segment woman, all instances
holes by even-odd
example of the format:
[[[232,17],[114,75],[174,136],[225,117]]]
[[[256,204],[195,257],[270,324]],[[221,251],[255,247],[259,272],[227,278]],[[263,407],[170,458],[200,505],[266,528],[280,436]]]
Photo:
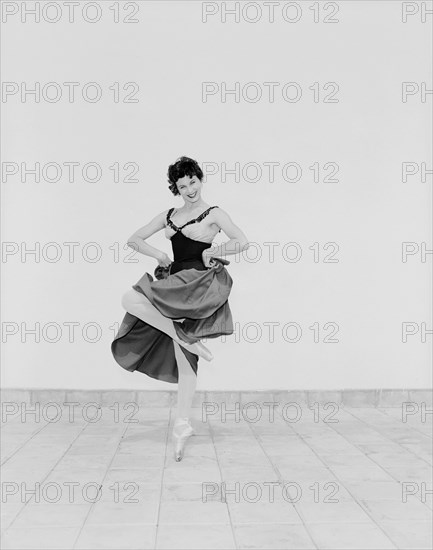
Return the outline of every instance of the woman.
[[[180,157],[168,170],[169,189],[175,196],[180,195],[184,206],[163,211],[132,235],[128,242],[129,246],[159,261],[154,273],[158,280],[154,281],[150,273],[145,273],[135,285],[122,297],[122,305],[127,312],[111,347],[115,360],[128,371],[137,370],[159,380],[178,384],[177,416],[173,430],[174,453],[177,461],[182,459],[185,442],[193,432],[189,419],[197,379],[198,355],[210,361],[213,354],[200,342],[200,338],[212,338],[233,333],[233,324],[228,299],[232,285],[232,280],[225,267],[231,262],[219,257],[239,253],[248,248],[249,244],[246,236],[225,211],[217,206],[210,206],[202,199],[203,173],[196,161],[187,157]],[[163,229],[171,242],[175,261],[170,260],[168,255],[145,242],[150,236]],[[230,240],[218,246],[212,246],[213,237],[222,229]]]

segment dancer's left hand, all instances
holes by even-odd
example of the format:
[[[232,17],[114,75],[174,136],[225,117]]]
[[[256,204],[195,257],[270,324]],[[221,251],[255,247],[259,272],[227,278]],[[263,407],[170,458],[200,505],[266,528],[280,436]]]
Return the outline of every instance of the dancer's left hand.
[[[206,250],[204,250],[202,254],[202,260],[205,266],[205,267],[209,268],[214,266],[215,264],[216,266],[216,262]]]

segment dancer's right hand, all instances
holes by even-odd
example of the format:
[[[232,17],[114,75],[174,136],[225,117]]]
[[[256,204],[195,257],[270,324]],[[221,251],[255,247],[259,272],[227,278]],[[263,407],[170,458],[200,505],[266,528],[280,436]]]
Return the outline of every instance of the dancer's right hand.
[[[162,252],[158,258],[158,265],[162,266],[163,267],[168,267],[172,262],[172,261],[166,253]]]

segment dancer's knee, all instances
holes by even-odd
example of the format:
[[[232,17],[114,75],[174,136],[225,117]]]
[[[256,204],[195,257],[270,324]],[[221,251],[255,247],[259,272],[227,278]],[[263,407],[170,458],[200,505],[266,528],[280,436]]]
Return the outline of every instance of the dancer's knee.
[[[122,295],[121,302],[122,307],[126,310],[128,310],[133,304],[137,303],[137,299],[136,295],[137,293],[134,289],[130,289]]]

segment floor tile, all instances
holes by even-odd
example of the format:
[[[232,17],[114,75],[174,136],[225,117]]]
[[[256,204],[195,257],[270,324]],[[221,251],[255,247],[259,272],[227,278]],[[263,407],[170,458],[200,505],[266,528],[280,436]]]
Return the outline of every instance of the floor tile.
[[[156,549],[161,550],[231,550],[236,549],[230,524],[222,525],[192,525],[184,524],[179,526],[175,525],[160,525],[158,528]]]
[[[228,505],[233,523],[240,524],[267,524],[282,523],[301,524],[302,522],[295,508],[291,503],[283,501],[279,499],[271,503],[264,500],[253,502],[235,502],[228,500]]]
[[[400,550],[431,550],[433,537],[431,520],[429,521],[403,521],[384,521],[379,524],[382,528]]]
[[[337,503],[331,502],[314,502],[302,500],[294,505],[297,509],[305,522],[318,523],[342,523],[369,522],[370,519],[368,515],[356,501],[341,501]]]
[[[310,550],[316,548],[310,536],[304,526],[300,525],[286,524],[261,524],[257,523],[252,525],[238,524],[234,524],[235,536],[239,549],[251,549],[282,550]]]
[[[192,524],[192,525],[205,523],[214,525],[221,524],[226,524],[230,522],[227,506],[225,502],[211,501],[206,502],[198,501],[191,501],[187,503],[180,501],[166,501],[161,503],[159,514],[159,525],[168,524]]]
[[[396,521],[400,520],[421,521],[427,521],[432,519],[431,510],[421,502],[413,499],[408,499],[408,501],[406,502],[390,500],[362,500],[361,502],[365,507],[377,521]]]
[[[69,527],[79,527],[83,525],[91,507],[91,504],[85,504],[41,503],[37,504],[33,503],[28,503],[19,514],[13,524],[14,529],[19,528],[23,529],[33,527],[58,527],[62,526]]]
[[[10,528],[4,534],[1,543],[2,550],[62,550],[71,549],[80,529],[79,527],[51,527],[47,528]]]
[[[140,550],[153,549],[156,535],[156,525],[135,525],[113,524],[104,524],[95,526],[89,525],[85,526],[78,539],[75,550],[120,550]]]
[[[387,550],[397,548],[378,526],[372,523],[325,523],[321,524],[313,523],[306,524],[307,529],[311,534],[317,546],[321,550]]]

